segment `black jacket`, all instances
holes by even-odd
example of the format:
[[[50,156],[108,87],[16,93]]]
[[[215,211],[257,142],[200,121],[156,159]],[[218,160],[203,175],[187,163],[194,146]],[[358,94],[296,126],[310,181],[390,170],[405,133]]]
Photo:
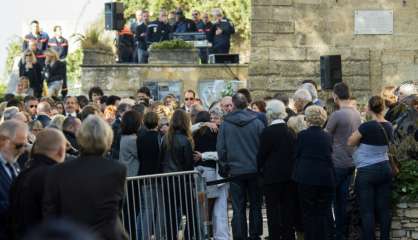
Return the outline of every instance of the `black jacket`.
[[[278,123],[270,126],[264,129],[260,137],[260,147],[257,155],[258,169],[264,179],[264,184],[268,184],[282,182],[286,182],[291,180],[295,159],[294,147],[296,142],[296,137],[293,131],[289,129],[285,123]]]
[[[148,45],[149,45],[155,42],[159,42],[167,40],[169,41],[171,28],[169,24],[157,20],[148,24],[147,32],[146,36],[148,37],[146,38]]]
[[[10,201],[11,205],[10,205],[12,229],[13,235],[16,239],[20,239],[25,233],[36,225],[42,223],[42,205],[45,181],[45,177],[47,173],[57,162],[43,155],[35,154],[28,163],[28,167],[21,172],[14,182],[11,188]]]
[[[187,138],[183,133],[177,132],[174,135],[173,146],[167,147],[167,137],[164,138],[161,150],[160,159],[161,157],[161,164],[162,172],[167,173],[181,171],[188,171],[193,170],[194,161],[193,160],[193,150],[191,142]]]
[[[79,147],[78,143],[77,142],[76,135],[72,132],[64,130],[63,129],[63,133],[66,138],[66,140],[70,143],[72,147],[78,151],[80,150]]]
[[[124,187],[127,173],[124,165],[104,158],[100,156],[82,156],[74,160],[60,164],[51,169],[46,179],[44,202],[43,203],[43,213],[45,218],[65,218],[81,225],[84,225],[96,233],[102,240],[115,240],[126,239],[124,231],[119,218],[124,196]]]
[[[195,22],[190,19],[184,18],[174,23],[174,24],[172,28],[172,32],[177,33],[195,32],[197,32],[197,28]]]
[[[41,65],[37,63],[33,64],[33,66],[31,69],[27,69],[21,60],[19,63],[19,77],[24,76],[25,76],[29,78],[30,86],[31,88],[38,89],[42,89],[43,78],[42,75],[42,67]]]
[[[44,32],[40,32],[39,35],[35,35],[32,33],[27,34],[24,39],[23,41],[22,48],[23,51],[27,50],[29,48],[30,42],[36,42],[36,49],[35,54],[38,59],[45,59],[45,55],[42,53],[48,48],[48,44],[49,38],[48,34]]]
[[[146,33],[147,35],[148,24],[143,23],[139,25],[138,25],[135,30],[135,40],[139,49],[146,50],[148,49],[147,38]],[[140,36],[143,34],[145,34],[145,36]]]
[[[297,137],[296,152],[296,160],[293,178],[298,183],[317,186],[335,186],[335,172],[332,157],[332,140],[331,136],[319,127],[309,127],[309,128],[300,132]]]
[[[219,53],[228,53],[226,52],[222,52],[222,50],[229,50],[231,39],[231,35],[235,33],[235,29],[232,23],[227,19],[223,19],[213,24],[212,29],[210,35],[211,35],[210,39],[211,39],[213,45],[212,47],[214,52]],[[218,28],[222,30],[222,32],[220,35],[216,35],[216,31]]]
[[[161,173],[161,167],[159,155],[160,149],[160,143],[161,139],[160,135],[158,131],[144,130],[138,134],[137,140],[138,158],[140,163],[139,166],[140,166],[138,175],[142,175],[155,174]]]
[[[59,61],[57,61],[51,65],[52,64],[46,64],[45,67],[44,76],[45,74],[45,80],[48,82],[46,83],[51,83],[55,81],[63,81],[63,88],[66,88],[67,83],[66,85],[67,74],[66,65],[64,62],[57,60]]]

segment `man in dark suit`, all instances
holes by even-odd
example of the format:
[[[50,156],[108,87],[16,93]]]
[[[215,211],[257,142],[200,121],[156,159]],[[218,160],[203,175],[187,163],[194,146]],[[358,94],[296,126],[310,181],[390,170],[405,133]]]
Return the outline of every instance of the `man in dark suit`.
[[[87,226],[99,236],[102,240],[122,240],[127,239],[119,218],[124,196],[124,189],[127,171],[125,166],[117,162],[108,160],[103,156],[110,150],[113,137],[113,133],[111,128],[101,117],[94,115],[90,115],[84,120],[80,129],[77,134],[77,140],[80,146],[81,156],[77,159],[60,164],[51,169],[46,178],[43,206],[43,215],[46,219],[57,218],[65,218],[79,224]]]
[[[45,101],[40,103],[39,103],[37,107],[37,115],[36,120],[40,121],[42,125],[44,128],[48,126],[51,120],[51,119],[49,116],[51,111],[51,107],[49,103]]]
[[[11,184],[17,176],[19,172],[19,168],[16,161],[20,155],[24,152],[28,137],[28,130],[27,125],[22,122],[14,120],[9,120],[4,122],[0,126],[0,239],[9,239],[7,228],[9,225],[9,195]]]
[[[13,239],[20,239],[33,227],[41,222],[42,218],[42,203],[46,172],[53,166],[64,161],[66,154],[66,140],[63,134],[59,131],[55,129],[50,128],[42,131],[37,135],[37,139],[32,148],[32,153],[31,160],[28,167],[21,172],[12,185],[10,193],[10,212],[11,218]]]

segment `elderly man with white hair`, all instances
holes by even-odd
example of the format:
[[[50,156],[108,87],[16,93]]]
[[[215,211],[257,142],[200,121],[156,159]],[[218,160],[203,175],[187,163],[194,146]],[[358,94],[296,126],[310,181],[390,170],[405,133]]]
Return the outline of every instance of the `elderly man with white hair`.
[[[316,105],[323,106],[324,106],[324,104],[318,97],[318,93],[316,88],[315,85],[309,82],[305,82],[307,83],[302,84],[301,89],[303,89],[307,90],[310,94],[312,98],[312,103]]]
[[[312,101],[312,97],[308,90],[304,89],[298,89],[295,93],[293,98],[294,102],[294,106],[297,113],[302,115],[305,110],[307,108],[312,105],[313,105]]]
[[[260,145],[257,158],[258,169],[262,176],[264,185],[264,192],[266,204],[269,239],[294,239],[295,233],[295,218],[298,214],[295,203],[297,188],[295,183],[292,179],[292,175],[295,159],[294,146],[296,143],[296,135],[286,124],[284,120],[287,116],[285,104],[278,100],[271,100],[267,102],[266,111],[270,126],[264,129],[260,137]]]

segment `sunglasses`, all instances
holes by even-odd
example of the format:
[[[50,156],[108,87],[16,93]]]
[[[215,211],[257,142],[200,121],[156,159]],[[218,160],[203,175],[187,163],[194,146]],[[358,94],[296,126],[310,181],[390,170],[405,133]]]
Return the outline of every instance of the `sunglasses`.
[[[12,142],[15,147],[16,150],[19,150],[25,147],[26,145],[26,143],[16,143]]]
[[[185,101],[190,101],[194,100],[194,98],[185,98]]]
[[[193,14],[191,15],[193,16],[197,16],[199,15],[195,13]]]
[[[37,105],[31,105],[28,107],[33,108],[37,108]]]

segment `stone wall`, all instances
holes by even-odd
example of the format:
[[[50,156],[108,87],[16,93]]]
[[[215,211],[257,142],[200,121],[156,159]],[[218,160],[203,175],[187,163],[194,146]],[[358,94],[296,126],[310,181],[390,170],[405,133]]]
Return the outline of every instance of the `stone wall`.
[[[293,91],[302,79],[313,79],[319,83],[320,79],[319,62],[320,55],[341,54],[343,63],[343,80],[353,88],[357,96],[362,95],[366,96],[380,91],[382,86],[388,84],[396,84],[405,81],[418,79],[418,0],[397,1],[391,0],[352,0],[348,1],[338,0],[252,0],[252,18],[251,57],[249,73],[249,86],[256,94],[261,96],[268,92],[285,91]],[[354,10],[394,10],[394,35],[354,35]]]
[[[418,203],[399,203],[394,213],[392,225],[392,240],[418,240]]]
[[[183,90],[190,89],[197,90],[199,81],[222,80],[241,80],[245,86],[248,75],[248,65],[221,65],[223,64],[203,65],[170,64],[149,64],[145,65],[129,64],[115,64],[111,65],[82,65],[82,93],[86,94],[92,86],[99,86],[104,90],[105,94],[112,94],[120,96],[133,96],[141,85],[147,81],[183,81]]]

